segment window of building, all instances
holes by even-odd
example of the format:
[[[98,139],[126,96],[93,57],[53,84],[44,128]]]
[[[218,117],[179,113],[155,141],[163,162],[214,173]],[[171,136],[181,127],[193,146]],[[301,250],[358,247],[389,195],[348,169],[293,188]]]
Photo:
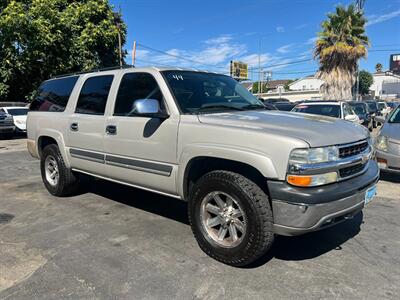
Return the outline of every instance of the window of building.
[[[134,105],[134,101],[141,99],[154,99],[159,101],[161,111],[165,111],[163,96],[158,85],[156,81],[152,75],[148,73],[128,73],[123,76],[120,84],[116,100],[114,111],[114,115],[119,116],[135,116]]]
[[[108,96],[111,85],[113,79],[113,75],[102,75],[104,76],[99,76],[88,78],[85,82],[81,90],[78,100],[76,109],[76,113],[87,114],[103,115],[104,114]]]

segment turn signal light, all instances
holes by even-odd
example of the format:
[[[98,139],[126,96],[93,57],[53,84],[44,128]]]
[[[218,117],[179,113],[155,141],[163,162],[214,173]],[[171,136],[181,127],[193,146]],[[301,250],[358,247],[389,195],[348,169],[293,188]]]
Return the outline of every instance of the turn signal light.
[[[332,183],[337,181],[337,173],[335,172],[330,172],[330,173],[311,175],[287,175],[287,182],[292,185],[302,187],[310,187],[322,185]]]

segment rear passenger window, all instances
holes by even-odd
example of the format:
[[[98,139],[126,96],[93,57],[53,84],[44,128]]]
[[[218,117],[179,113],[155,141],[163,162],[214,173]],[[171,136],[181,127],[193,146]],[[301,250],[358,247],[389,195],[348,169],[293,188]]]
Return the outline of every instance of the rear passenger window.
[[[109,92],[113,79],[113,75],[105,75],[103,76],[99,76],[88,78],[85,82],[81,90],[78,100],[75,113],[88,114],[103,115],[104,113],[107,100]]]
[[[36,94],[37,95],[33,101],[30,106],[30,110],[35,111],[43,111],[60,112],[64,111],[71,93],[79,77],[80,76],[71,76],[67,77],[58,79],[54,79],[44,82],[39,88]]]
[[[159,101],[161,111],[165,111],[165,108],[163,100],[163,96],[158,85],[156,81],[152,75],[148,73],[128,73],[123,76],[121,81],[116,100],[114,111],[114,115],[119,116],[134,116],[133,104],[136,100],[141,99],[154,99]]]

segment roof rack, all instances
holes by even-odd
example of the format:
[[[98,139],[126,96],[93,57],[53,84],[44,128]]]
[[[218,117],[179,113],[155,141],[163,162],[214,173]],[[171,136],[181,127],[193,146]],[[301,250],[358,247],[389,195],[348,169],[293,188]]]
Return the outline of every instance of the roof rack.
[[[69,76],[78,75],[96,72],[106,71],[122,69],[130,68],[134,68],[136,66],[132,65],[123,65],[121,66],[117,66],[101,68],[87,70],[85,71],[75,72],[53,76],[50,78],[53,79],[60,78]]]

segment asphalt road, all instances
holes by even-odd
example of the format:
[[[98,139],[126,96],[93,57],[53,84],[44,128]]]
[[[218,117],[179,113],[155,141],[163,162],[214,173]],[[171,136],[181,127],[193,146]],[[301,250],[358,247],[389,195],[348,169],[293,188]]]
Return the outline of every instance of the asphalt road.
[[[318,299],[323,298],[340,299],[400,299],[400,177],[384,176],[378,185],[378,196],[355,218],[332,228],[322,231],[298,237],[278,237],[271,253],[256,264],[248,268],[233,268],[214,261],[201,251],[192,235],[188,222],[185,203],[174,199],[99,180],[90,185],[87,193],[68,198],[56,198],[49,195],[42,184],[39,172],[39,163],[28,155],[25,149],[25,140],[0,141],[0,299],[212,299],[229,298],[274,299]]]

